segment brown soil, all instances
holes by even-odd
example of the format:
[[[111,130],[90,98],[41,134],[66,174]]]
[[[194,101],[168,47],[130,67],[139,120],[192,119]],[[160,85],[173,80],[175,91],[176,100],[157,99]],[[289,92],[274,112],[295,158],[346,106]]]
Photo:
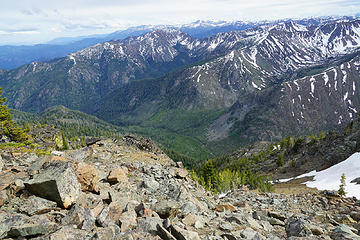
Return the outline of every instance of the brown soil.
[[[283,183],[278,183],[274,184],[274,193],[284,194],[288,194],[288,195],[292,194],[307,193],[318,193],[319,191],[315,188],[310,188],[303,184],[305,182],[312,180],[313,177],[305,177],[303,178],[296,179]]]

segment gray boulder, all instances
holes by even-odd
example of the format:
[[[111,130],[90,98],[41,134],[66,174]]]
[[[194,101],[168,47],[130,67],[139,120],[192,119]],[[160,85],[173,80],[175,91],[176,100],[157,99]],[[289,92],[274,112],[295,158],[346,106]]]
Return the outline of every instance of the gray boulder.
[[[165,219],[171,217],[169,216],[174,216],[178,209],[178,203],[174,201],[171,201],[163,200],[158,203],[155,204],[152,208],[152,210],[156,212],[161,218]]]
[[[360,240],[360,236],[356,234],[352,231],[350,227],[344,224],[341,224],[335,228],[330,235],[331,239],[336,240]]]
[[[109,214],[109,210],[110,210],[108,206],[105,206],[101,211],[97,217],[96,220],[97,224],[102,227],[108,227],[112,225],[115,225],[115,223],[110,219]]]
[[[265,237],[263,236],[259,233],[250,228],[246,228],[240,231],[240,236],[243,238],[241,239],[258,240],[265,240]]]
[[[41,235],[48,234],[57,230],[57,225],[53,223],[50,223],[46,224],[25,224],[18,226],[12,226],[8,232],[7,236],[12,238],[19,237],[29,237]]]
[[[89,240],[91,239],[93,234],[84,230],[74,228],[71,226],[64,226],[59,230],[55,232],[49,236],[49,240],[60,240],[58,239],[65,240]]]
[[[158,230],[157,227],[157,225],[161,225],[162,224],[162,220],[160,218],[154,217],[146,217],[144,218],[139,218],[138,223],[138,228],[142,230],[143,232],[147,232],[151,234],[156,235]]]
[[[358,177],[354,179],[350,182],[353,183],[360,184],[360,177]]]
[[[56,231],[58,227],[57,225],[49,221],[47,217],[43,215],[41,216],[36,216],[30,217],[20,214],[11,212],[4,211],[0,213],[0,238],[8,237],[12,238],[25,237],[29,237],[43,235],[51,233]]]
[[[313,235],[312,234],[311,230],[307,227],[307,223],[302,219],[301,218],[296,216],[293,216],[288,219],[287,218],[285,229],[288,237],[294,236],[299,237],[305,237],[311,235]]]
[[[80,229],[91,231],[95,226],[95,220],[96,220],[91,210],[87,208],[83,208],[79,206],[75,205],[74,205],[69,212],[62,220],[62,224],[65,225],[75,225]]]
[[[40,197],[57,202],[60,206],[66,208],[70,207],[74,203],[75,203],[81,191],[81,186],[78,181],[76,173],[70,162],[65,162],[56,161],[52,162],[48,162],[43,165],[41,173],[35,175],[33,179],[29,180],[28,182],[24,182],[25,188],[32,193]]]
[[[200,238],[197,232],[189,231],[176,226],[171,225],[170,227],[171,233],[177,240],[200,240]]]

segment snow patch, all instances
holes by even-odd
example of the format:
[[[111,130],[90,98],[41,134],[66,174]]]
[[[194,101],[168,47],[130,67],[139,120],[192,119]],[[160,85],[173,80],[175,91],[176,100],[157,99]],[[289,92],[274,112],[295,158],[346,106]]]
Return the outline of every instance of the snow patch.
[[[258,86],[252,81],[252,86],[257,89],[260,90],[262,89]]]
[[[337,78],[337,71],[334,67],[333,71],[334,73],[334,80],[338,79]]]
[[[225,56],[225,63],[227,63],[229,61],[233,61],[234,55],[234,51],[231,51],[230,53]]]
[[[347,79],[347,72],[343,70],[342,69],[343,77],[342,83],[345,84]]]
[[[325,84],[326,86],[329,80],[329,78],[326,72],[323,73],[323,77]]]
[[[290,89],[291,92],[292,90],[292,88],[290,84],[288,83],[286,83],[287,85]]]
[[[329,168],[319,172],[313,171],[309,173],[304,174],[297,177],[298,178],[309,176],[314,176],[314,181],[310,181],[305,183],[308,187],[316,188],[320,190],[338,190],[339,188],[341,176],[344,173],[346,177],[346,183],[345,192],[347,192],[347,197],[355,197],[360,199],[360,185],[353,183],[349,183],[354,179],[360,176],[360,153],[358,152],[352,155],[347,159]]]
[[[300,87],[298,83],[297,84],[297,80],[295,80],[294,83],[296,85],[297,89],[298,92],[300,89]]]
[[[37,62],[33,62],[33,67],[32,72],[35,72],[37,67],[38,62],[37,64]]]
[[[316,78],[312,77],[310,79],[311,87],[311,91],[313,95],[314,93],[315,87],[314,83],[315,79]]]
[[[69,54],[69,59],[72,60],[74,65],[78,64],[77,63],[75,57],[71,54],[70,56]]]
[[[353,94],[351,95],[355,95],[356,87],[355,82],[353,82]]]

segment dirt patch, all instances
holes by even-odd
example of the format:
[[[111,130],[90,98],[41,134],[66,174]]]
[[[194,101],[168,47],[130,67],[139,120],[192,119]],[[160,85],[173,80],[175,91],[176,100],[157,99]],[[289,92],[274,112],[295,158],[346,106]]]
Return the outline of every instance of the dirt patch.
[[[318,192],[320,191],[315,188],[310,188],[308,187],[304,184],[305,182],[313,180],[313,177],[302,177],[304,178],[294,179],[284,183],[278,183],[274,184],[274,193],[285,194],[291,194],[310,193],[320,193]]]

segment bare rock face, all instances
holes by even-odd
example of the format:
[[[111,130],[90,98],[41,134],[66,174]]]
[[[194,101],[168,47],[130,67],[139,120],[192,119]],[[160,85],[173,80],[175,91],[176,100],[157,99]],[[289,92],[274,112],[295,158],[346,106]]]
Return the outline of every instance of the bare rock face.
[[[34,178],[24,183],[26,189],[35,195],[50,200],[57,202],[61,207],[67,208],[76,202],[81,190],[81,186],[78,181],[76,173],[70,162],[61,162],[58,161],[54,162],[49,162],[44,164],[41,173],[34,176]]]

